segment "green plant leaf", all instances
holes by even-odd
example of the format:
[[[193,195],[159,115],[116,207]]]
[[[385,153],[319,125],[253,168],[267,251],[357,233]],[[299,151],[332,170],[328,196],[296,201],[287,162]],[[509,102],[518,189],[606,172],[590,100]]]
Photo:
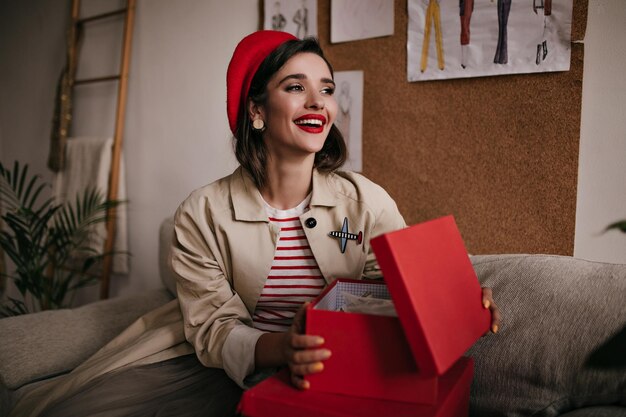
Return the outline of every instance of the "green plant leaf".
[[[3,167],[0,162],[0,202],[3,207],[4,211],[12,211],[16,210],[19,205],[19,199],[16,193],[11,184],[11,177],[10,172]]]
[[[96,188],[89,188],[80,193],[69,203],[57,205],[52,197],[42,198],[44,190],[51,187],[37,175],[29,174],[28,165],[21,165],[16,160],[11,171],[0,164],[0,201],[4,209],[0,216],[4,224],[0,234],[0,245],[14,265],[11,277],[23,300],[12,300],[0,307],[0,314],[23,314],[29,312],[24,300],[32,300],[32,311],[51,308],[63,308],[78,288],[95,283],[99,278],[90,272],[99,261],[113,253],[103,254],[99,241],[95,246],[90,237],[96,224],[106,222],[108,210],[119,205],[120,201],[108,201]]]
[[[12,172],[7,169],[0,163],[0,201],[5,211],[16,211],[21,207],[31,209],[34,207],[42,190],[46,188],[50,188],[49,184],[43,182],[39,175],[32,176],[30,180],[27,180],[29,168],[27,164],[21,167],[18,161],[15,161]]]
[[[621,330],[597,347],[588,357],[585,364],[587,367],[594,368],[616,370],[621,368],[626,370],[626,355],[623,354],[626,350],[626,325]]]
[[[15,163],[15,170],[14,172],[18,194],[18,195],[23,196],[24,184],[26,180],[26,176],[28,172],[28,165],[25,165],[24,169],[22,170],[21,175],[18,175],[19,173],[19,165],[17,161]],[[18,176],[19,176],[19,181],[17,180]],[[33,177],[33,179],[37,178],[38,177]]]
[[[9,297],[9,305],[5,304],[0,306],[0,317],[7,317],[20,315],[30,313],[27,307],[23,301],[19,300]]]
[[[613,229],[617,229],[624,233],[626,233],[626,220],[622,220],[611,224],[605,229],[605,232]]]

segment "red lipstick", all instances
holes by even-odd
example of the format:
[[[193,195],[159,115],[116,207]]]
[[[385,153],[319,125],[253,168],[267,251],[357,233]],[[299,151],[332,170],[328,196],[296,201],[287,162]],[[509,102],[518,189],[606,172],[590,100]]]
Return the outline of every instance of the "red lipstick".
[[[309,133],[322,133],[327,122],[326,117],[320,114],[306,114],[294,120],[294,123],[301,129]]]

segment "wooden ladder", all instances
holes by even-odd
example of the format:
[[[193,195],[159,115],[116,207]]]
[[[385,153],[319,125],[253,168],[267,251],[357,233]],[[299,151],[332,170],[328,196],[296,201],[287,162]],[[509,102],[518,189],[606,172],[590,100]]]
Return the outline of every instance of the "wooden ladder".
[[[74,63],[74,67],[70,71],[73,87],[81,85],[113,81],[118,81],[116,113],[111,162],[107,195],[108,200],[116,200],[118,196],[120,165],[125,117],[130,59],[135,10],[135,0],[127,0],[126,7],[116,10],[80,19],[80,0],[72,0],[72,7],[69,48],[68,53],[69,61]],[[121,61],[119,74],[94,78],[74,80],[79,46],[79,38],[78,34],[83,26],[92,22],[116,16],[125,16],[123,40],[121,55]],[[112,253],[114,245],[116,230],[116,208],[110,208],[107,213],[106,228],[106,236],[104,246],[104,253]],[[113,255],[104,256],[100,290],[100,298],[105,299],[109,297],[110,285],[110,280],[113,264]]]

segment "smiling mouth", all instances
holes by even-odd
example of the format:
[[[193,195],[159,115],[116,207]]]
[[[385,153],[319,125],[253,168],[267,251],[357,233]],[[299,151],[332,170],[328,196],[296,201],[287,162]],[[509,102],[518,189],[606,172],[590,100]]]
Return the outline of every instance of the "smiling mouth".
[[[294,123],[301,129],[307,132],[312,133],[321,133],[324,129],[325,124],[326,126],[326,118],[322,115],[306,115],[294,120]]]

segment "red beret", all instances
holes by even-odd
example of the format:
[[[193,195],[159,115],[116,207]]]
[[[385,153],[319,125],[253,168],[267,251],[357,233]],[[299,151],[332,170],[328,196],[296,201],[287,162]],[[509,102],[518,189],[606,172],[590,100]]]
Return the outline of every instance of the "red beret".
[[[235,133],[240,110],[248,95],[251,82],[260,65],[266,57],[280,45],[289,40],[294,40],[298,38],[288,33],[277,31],[264,30],[255,32],[247,36],[241,40],[235,49],[227,70],[227,113],[231,132]]]

